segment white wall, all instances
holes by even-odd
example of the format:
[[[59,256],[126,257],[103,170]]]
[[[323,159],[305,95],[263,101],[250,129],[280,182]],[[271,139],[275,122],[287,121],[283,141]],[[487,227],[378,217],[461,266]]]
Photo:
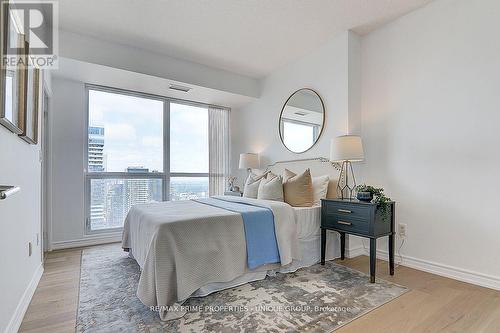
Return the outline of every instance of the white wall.
[[[461,274],[464,279],[500,288],[500,241],[500,224],[497,210],[500,184],[498,172],[500,168],[500,111],[500,38],[500,2],[493,0],[472,1],[466,0],[440,0],[410,14],[364,37],[362,41],[362,125],[366,156],[363,172],[365,182],[384,186],[388,194],[397,201],[397,222],[408,224],[408,238],[402,251],[408,262],[446,273]]]
[[[20,186],[22,191],[0,202],[0,224],[2,229],[0,233],[0,332],[9,331],[16,331],[40,277],[42,272],[41,261],[41,180],[40,145],[30,145],[0,125],[0,184]],[[29,257],[28,242],[32,242],[32,255]],[[39,243],[37,244],[37,234],[39,234]]]

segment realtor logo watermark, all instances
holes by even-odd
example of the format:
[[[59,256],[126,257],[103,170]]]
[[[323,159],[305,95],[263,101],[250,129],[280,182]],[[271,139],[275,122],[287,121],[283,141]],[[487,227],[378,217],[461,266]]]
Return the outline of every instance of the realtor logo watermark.
[[[2,65],[8,68],[23,66],[35,66],[41,69],[56,69],[58,65],[58,2],[45,0],[37,1],[28,1],[24,0],[12,1],[1,0],[2,12],[2,30],[6,29],[6,33],[3,37],[8,39],[3,43],[4,51],[2,54]]]

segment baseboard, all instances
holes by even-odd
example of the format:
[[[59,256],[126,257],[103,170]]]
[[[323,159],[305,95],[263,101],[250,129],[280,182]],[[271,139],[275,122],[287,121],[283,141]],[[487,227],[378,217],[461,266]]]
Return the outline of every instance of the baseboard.
[[[363,247],[361,246],[356,247],[351,249],[346,249],[346,257],[349,258],[353,258],[361,255],[365,255],[366,253]]]
[[[29,284],[25,290],[7,327],[4,333],[14,333],[18,332],[25,314],[37,287],[43,273],[43,266],[41,263],[35,272]]]
[[[64,241],[53,242],[51,245],[51,249],[56,250],[72,248],[83,247],[97,245],[119,242],[122,240],[122,233],[118,234],[113,234],[93,237],[89,237],[80,239]]]
[[[401,265],[434,274],[468,283],[480,286],[497,290],[500,290],[500,277],[493,276],[456,267],[403,255],[401,257],[402,260]],[[377,258],[388,262],[388,251],[379,249],[377,252]],[[363,249],[363,255],[369,255],[369,253]],[[396,255],[396,262],[400,255]]]

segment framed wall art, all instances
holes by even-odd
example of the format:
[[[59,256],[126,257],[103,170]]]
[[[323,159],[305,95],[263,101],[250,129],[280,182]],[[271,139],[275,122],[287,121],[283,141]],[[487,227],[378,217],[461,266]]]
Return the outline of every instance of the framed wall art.
[[[29,64],[25,69],[25,81],[23,97],[24,97],[24,104],[21,109],[22,109],[23,113],[21,117],[23,132],[19,136],[28,143],[34,144],[38,144],[38,119],[40,91],[40,71],[33,62],[31,62],[28,55],[26,60]],[[26,41],[26,49],[29,50],[29,43]]]
[[[14,13],[8,9],[12,6],[11,2],[1,2],[0,23],[1,27],[0,42],[0,54],[1,58],[0,67],[0,124],[17,134],[22,134],[24,130],[22,120],[24,100],[25,72],[24,64],[20,64],[17,60],[26,59],[25,55],[26,51],[25,46],[25,37],[21,32],[19,21],[12,13]]]

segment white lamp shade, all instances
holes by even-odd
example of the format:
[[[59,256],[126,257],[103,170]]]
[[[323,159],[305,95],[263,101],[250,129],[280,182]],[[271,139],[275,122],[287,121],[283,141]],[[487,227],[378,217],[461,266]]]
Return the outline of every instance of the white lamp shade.
[[[334,138],[331,142],[330,157],[330,161],[334,162],[351,161],[351,162],[358,161],[362,161],[364,158],[364,152],[361,137],[354,135],[346,135]]]
[[[244,154],[240,154],[239,167],[241,169],[255,169],[259,168],[260,164],[259,159],[259,155],[254,153],[242,153]]]

